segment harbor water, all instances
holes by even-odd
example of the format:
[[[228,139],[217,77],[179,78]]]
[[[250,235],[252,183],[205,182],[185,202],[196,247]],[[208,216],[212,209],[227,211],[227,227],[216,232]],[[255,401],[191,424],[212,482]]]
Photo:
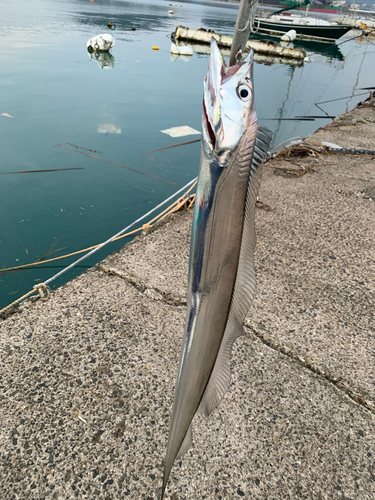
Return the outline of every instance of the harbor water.
[[[203,79],[207,70],[208,55],[194,53],[191,58],[173,58],[170,54],[170,36],[177,25],[209,29],[219,33],[232,35],[239,5],[222,2],[182,2],[172,6],[165,0],[128,1],[116,0],[0,0],[0,214],[0,268],[8,268],[64,255],[101,243],[165,199],[197,175],[200,142],[142,155],[146,152],[199,138],[195,135],[173,138],[160,131],[173,127],[187,125],[200,132],[201,126]],[[350,32],[335,44],[309,44],[304,47],[311,53],[309,62],[301,66],[276,64],[254,64],[255,98],[259,122],[273,130],[273,147],[291,137],[306,136],[327,123],[327,116],[336,116],[352,108],[365,97],[363,88],[373,85],[373,69],[375,61],[375,39],[354,39],[359,33]],[[32,269],[0,273],[0,308],[5,306],[74,261],[77,256],[36,266]],[[103,59],[87,52],[86,41],[102,33],[110,33],[116,40],[109,56]],[[88,268],[125,244],[127,240],[121,240],[108,246],[83,263]],[[78,267],[52,283],[54,289],[83,271],[85,267]],[[301,121],[299,117],[323,116]],[[110,21],[115,29],[111,30],[106,26]],[[303,46],[302,42],[296,42],[295,47]]]

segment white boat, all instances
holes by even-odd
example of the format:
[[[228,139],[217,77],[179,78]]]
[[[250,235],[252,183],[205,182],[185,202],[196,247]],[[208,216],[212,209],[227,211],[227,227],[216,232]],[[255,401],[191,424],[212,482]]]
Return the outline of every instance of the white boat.
[[[339,24],[336,22],[329,22],[322,19],[298,15],[287,12],[283,12],[279,14],[274,14],[264,18],[259,17],[255,17],[253,26],[254,32],[267,33],[273,35],[279,36],[292,29],[294,29],[297,33],[296,37],[302,39],[325,41],[331,42],[336,40],[352,29],[352,26]]]

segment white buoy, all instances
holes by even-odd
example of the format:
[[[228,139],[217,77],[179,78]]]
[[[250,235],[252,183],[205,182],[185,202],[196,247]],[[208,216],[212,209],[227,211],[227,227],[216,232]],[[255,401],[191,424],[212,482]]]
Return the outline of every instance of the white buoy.
[[[95,37],[94,37],[87,42],[87,47],[89,51],[108,51],[115,45],[115,41],[113,37],[109,34],[102,34]]]
[[[290,30],[281,37],[282,42],[283,41],[290,42],[295,40],[297,32],[296,34],[296,32],[293,28],[292,30]]]
[[[178,46],[172,42],[170,52],[173,54],[178,55],[191,56],[193,55],[193,51],[192,47],[188,46]]]

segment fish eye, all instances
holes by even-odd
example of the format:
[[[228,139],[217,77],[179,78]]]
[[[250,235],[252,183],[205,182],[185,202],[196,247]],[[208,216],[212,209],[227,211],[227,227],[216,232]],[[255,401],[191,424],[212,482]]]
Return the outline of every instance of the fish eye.
[[[251,90],[247,85],[243,84],[242,84],[238,86],[237,91],[238,96],[242,101],[246,102],[250,99],[251,95]]]

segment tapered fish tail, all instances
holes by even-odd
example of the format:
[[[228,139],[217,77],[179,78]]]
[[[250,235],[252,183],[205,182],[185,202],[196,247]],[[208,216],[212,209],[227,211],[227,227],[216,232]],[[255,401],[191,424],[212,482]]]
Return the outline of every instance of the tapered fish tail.
[[[162,490],[160,500],[163,500],[164,498],[164,497],[166,486],[170,472],[168,473],[168,477],[165,476],[165,474],[164,472],[163,481]]]
[[[167,450],[166,459],[164,470],[162,493],[161,499],[162,499],[165,491],[166,485],[168,481],[172,467],[173,467],[174,461],[182,456],[189,450],[192,445],[192,437],[191,422],[184,436],[182,432],[180,436],[176,436],[176,427],[172,418],[169,439]]]
[[[166,461],[164,471],[163,478],[163,482],[161,495],[160,500],[163,500],[165,493],[166,487],[170,474],[174,461],[174,457],[173,460],[171,460],[167,453]]]

